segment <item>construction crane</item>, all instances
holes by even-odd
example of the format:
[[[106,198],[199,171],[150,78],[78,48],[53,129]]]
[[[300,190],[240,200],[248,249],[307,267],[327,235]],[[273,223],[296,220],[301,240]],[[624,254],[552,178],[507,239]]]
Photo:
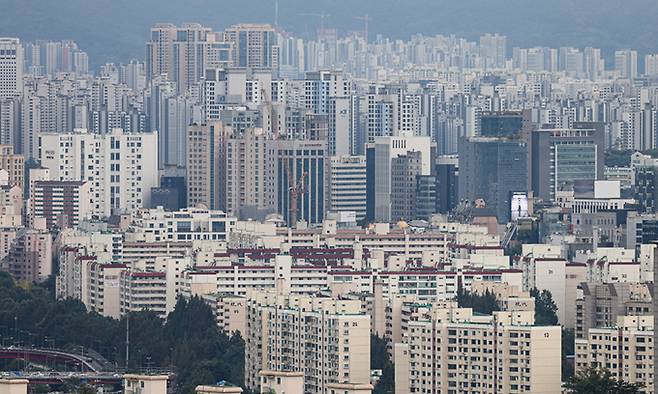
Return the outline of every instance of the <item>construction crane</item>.
[[[288,189],[290,198],[289,211],[289,224],[292,226],[296,225],[297,221],[297,206],[298,198],[305,193],[305,181],[307,173],[303,170],[297,182],[294,181],[290,167],[289,160],[286,158],[281,158],[284,164],[286,176],[289,184]],[[261,95],[265,104],[271,104],[270,98],[264,88],[261,88]],[[282,151],[281,134],[276,135],[277,145],[277,149],[280,153]]]
[[[289,185],[288,189],[290,193],[289,216],[289,226],[295,226],[297,222],[297,208],[298,198],[305,193],[305,180],[307,173],[303,170],[297,182],[295,182],[292,176],[290,167],[288,159],[284,159],[286,175],[288,179]]]
[[[364,36],[366,44],[368,43],[369,24],[370,18],[368,14],[365,14],[367,15],[354,17],[355,19],[360,20],[364,22]]]
[[[320,19],[320,31],[324,32],[325,28],[325,18],[332,16],[330,14],[318,13],[300,13],[300,15],[305,16],[310,16],[319,17]]]

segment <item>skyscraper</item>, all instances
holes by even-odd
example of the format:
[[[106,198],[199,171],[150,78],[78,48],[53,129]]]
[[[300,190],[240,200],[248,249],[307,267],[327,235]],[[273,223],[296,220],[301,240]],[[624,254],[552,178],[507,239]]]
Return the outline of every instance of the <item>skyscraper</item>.
[[[628,49],[623,50],[615,51],[615,70],[621,78],[633,79],[637,78],[638,69],[637,60],[637,51]]]
[[[234,65],[238,67],[259,68],[267,68],[278,69],[279,61],[279,49],[277,42],[275,29],[271,25],[263,24],[240,24],[232,26],[225,30],[226,36],[226,40],[233,43],[234,47]]]
[[[507,37],[499,34],[490,34],[488,33],[480,37],[480,54],[484,63],[483,66],[486,68],[504,68],[507,57]]]
[[[550,202],[555,198],[556,191],[566,184],[576,181],[591,181],[603,179],[604,155],[604,133],[602,124],[590,123],[575,124],[573,129],[540,129],[532,131],[531,144],[531,188],[536,196]]]
[[[327,197],[328,159],[326,142],[322,140],[281,140],[269,142],[270,150],[276,151],[276,183],[277,207],[278,211],[289,225],[294,225],[296,221],[303,220],[310,224],[321,223],[326,210],[325,203]]]
[[[23,86],[23,63],[24,61],[23,48],[18,38],[0,38],[0,98],[16,97],[22,94]]]
[[[329,209],[332,212],[338,212],[355,211],[357,221],[364,219],[366,212],[366,161],[365,156],[335,156],[331,158],[330,176]]]
[[[391,167],[391,220],[411,220],[415,218],[415,214],[416,196],[418,177],[422,175],[422,162],[423,160],[421,151],[410,151],[405,154],[392,158]]]
[[[225,148],[225,129],[223,124],[218,121],[201,124],[193,124],[188,127],[187,156],[187,204],[192,207],[203,204],[210,209],[225,209],[225,178],[223,174],[225,166],[224,162]]]
[[[266,214],[275,212],[276,208],[275,201],[276,194],[274,188],[275,166],[274,157],[268,149],[268,139],[261,128],[247,128],[242,134],[234,131],[227,141],[226,147],[226,210],[230,215],[259,219],[263,219]]]
[[[370,222],[379,221],[387,222],[398,219],[394,217],[395,212],[392,211],[392,197],[393,189],[392,180],[394,159],[415,151],[420,152],[420,175],[431,175],[431,137],[410,137],[376,137],[367,149],[366,158],[367,166],[367,218]]]
[[[461,138],[459,145],[459,166],[458,191],[460,200],[474,202],[479,199],[483,199],[487,207],[493,209],[500,223],[507,223],[510,218],[510,192],[516,192],[527,191],[527,144],[520,139],[481,137],[474,137],[470,138]]]

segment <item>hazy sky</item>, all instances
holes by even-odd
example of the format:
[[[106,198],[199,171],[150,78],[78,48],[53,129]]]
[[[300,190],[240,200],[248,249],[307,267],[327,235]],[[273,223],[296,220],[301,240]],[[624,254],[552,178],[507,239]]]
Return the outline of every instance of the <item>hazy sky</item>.
[[[473,40],[485,32],[500,32],[508,35],[512,46],[546,45],[551,46],[595,46],[603,48],[607,55],[616,48],[632,47],[644,52],[658,52],[658,1],[654,0],[359,0],[279,0],[280,26],[301,35],[311,35],[319,24],[319,18],[301,14],[308,13],[327,13],[326,25],[344,31],[362,29],[362,24],[355,16],[369,14],[371,18],[370,29],[371,37],[378,33],[395,38],[407,38],[414,34],[453,33]],[[273,22],[275,0],[0,0],[0,36],[18,36],[24,40],[45,39],[72,39],[78,42],[82,49],[89,52],[92,64],[143,57],[144,43],[148,36],[148,28],[156,22],[171,22],[176,23],[197,21],[217,29],[239,22]]]

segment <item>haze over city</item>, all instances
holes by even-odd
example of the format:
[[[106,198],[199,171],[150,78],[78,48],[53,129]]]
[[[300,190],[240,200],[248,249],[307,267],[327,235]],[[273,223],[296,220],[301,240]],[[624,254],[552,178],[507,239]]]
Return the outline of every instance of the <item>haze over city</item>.
[[[503,0],[319,0],[191,0],[184,2],[148,0],[0,0],[0,394],[57,393],[197,394],[572,393],[654,393],[656,385],[656,282],[658,259],[658,2],[646,0]]]

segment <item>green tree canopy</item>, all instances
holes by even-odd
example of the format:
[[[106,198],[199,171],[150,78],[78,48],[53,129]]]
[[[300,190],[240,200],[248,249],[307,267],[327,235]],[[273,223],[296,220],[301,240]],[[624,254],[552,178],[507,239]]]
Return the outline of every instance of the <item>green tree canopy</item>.
[[[244,380],[244,341],[239,334],[229,335],[220,331],[210,308],[200,299],[195,297],[189,300],[179,299],[174,310],[165,322],[152,312],[146,311],[130,313],[130,363],[126,368],[133,370],[149,367],[166,368],[172,366],[176,373],[180,393],[193,393],[197,384],[214,384],[221,379],[237,384],[242,384]],[[115,320],[86,310],[85,306],[77,300],[55,300],[51,291],[39,286],[25,288],[18,286],[8,273],[0,272],[0,337],[9,342],[38,346],[55,346],[59,348],[83,347],[93,349],[118,366],[124,366],[125,354],[125,336],[126,318]]]
[[[535,298],[535,324],[543,326],[550,325],[558,325],[558,318],[556,313],[558,308],[553,300],[551,292],[547,290],[542,290],[540,293],[538,289],[534,288],[530,291],[530,295]]]
[[[577,394],[627,394],[642,393],[643,386],[639,384],[631,384],[623,381],[619,381],[613,378],[609,370],[590,367],[577,373],[564,385],[568,393]]]
[[[492,314],[492,312],[501,310],[494,294],[488,290],[482,295],[464,291],[461,287],[458,291],[457,297],[458,305],[465,308],[472,308],[474,312],[488,315]]]
[[[387,344],[386,340],[375,335],[371,335],[371,369],[382,369],[382,374],[381,378],[374,388],[374,394],[391,394],[395,392],[394,374],[395,376],[394,366],[390,359],[387,349]]]

